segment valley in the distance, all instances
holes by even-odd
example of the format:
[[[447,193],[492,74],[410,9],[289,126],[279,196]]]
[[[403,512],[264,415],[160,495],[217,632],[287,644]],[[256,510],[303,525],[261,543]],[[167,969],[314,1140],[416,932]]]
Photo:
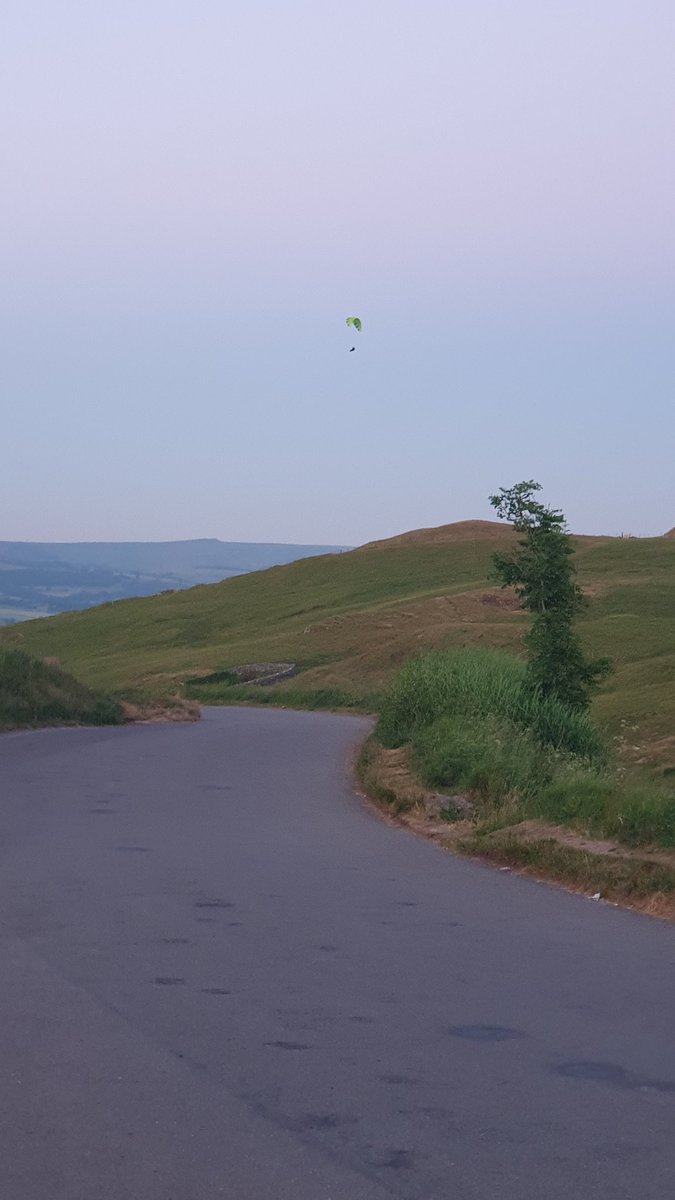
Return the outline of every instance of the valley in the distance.
[[[86,609],[103,603],[205,584],[305,558],[339,552],[350,547],[265,543],[226,542],[207,538],[167,542],[51,543],[0,541],[0,625],[10,625],[16,622],[66,611]]]

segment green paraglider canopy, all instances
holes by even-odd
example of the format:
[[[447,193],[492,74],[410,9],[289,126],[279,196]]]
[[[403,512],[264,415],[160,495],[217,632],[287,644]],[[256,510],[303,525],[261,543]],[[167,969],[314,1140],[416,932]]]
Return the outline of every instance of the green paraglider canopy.
[[[350,316],[346,320],[346,324],[350,327],[354,327],[358,332],[362,332],[362,323],[359,317]]]

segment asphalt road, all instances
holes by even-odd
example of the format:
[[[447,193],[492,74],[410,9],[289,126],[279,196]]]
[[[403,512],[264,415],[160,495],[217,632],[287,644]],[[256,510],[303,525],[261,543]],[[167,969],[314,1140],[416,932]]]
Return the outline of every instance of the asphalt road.
[[[349,788],[347,760],[368,726],[360,719],[279,711],[209,710],[199,725],[38,732],[0,737],[0,1195],[3,1200],[336,1200],[572,1200],[661,1200],[675,1193],[675,928],[453,857],[374,816]]]

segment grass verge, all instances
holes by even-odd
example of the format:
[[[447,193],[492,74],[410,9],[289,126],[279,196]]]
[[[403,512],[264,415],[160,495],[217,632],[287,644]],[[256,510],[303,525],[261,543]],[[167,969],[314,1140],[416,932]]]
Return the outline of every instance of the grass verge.
[[[203,681],[191,681],[184,685],[185,694],[191,699],[206,705],[246,705],[257,706],[266,705],[308,710],[374,712],[375,699],[355,696],[338,687],[306,688],[299,686],[257,686],[250,684],[242,684],[224,679],[215,682]]]
[[[524,664],[503,652],[464,650],[425,656],[407,663],[384,698],[377,733],[384,746],[410,745],[416,769],[425,784],[437,789],[468,793],[478,818],[494,827],[536,818],[573,826],[583,832],[612,838],[629,846],[675,846],[675,792],[671,782],[620,768],[586,712],[572,710],[528,687]]]
[[[64,671],[56,664],[39,661],[18,650],[0,651],[0,728],[5,730],[26,727],[67,724],[114,725],[122,723],[124,716],[121,704],[109,695],[89,689]]]
[[[449,847],[621,902],[675,917],[675,793],[670,782],[623,769],[584,712],[573,712],[528,691],[523,665],[504,653],[467,650],[426,656],[406,664],[384,698],[376,734],[365,746],[359,761],[359,774],[365,790],[407,824]]]
[[[658,860],[612,854],[601,854],[577,847],[562,844],[553,837],[545,837],[532,840],[524,839],[507,830],[496,833],[476,834],[462,839],[456,846],[463,852],[497,864],[512,866],[526,874],[553,880],[617,903],[623,903],[657,915],[675,919],[675,860],[670,864]]]
[[[415,769],[410,748],[387,749],[372,735],[363,746],[357,762],[357,773],[365,794],[379,806],[381,811],[415,833],[432,840],[446,850],[479,859],[543,881],[553,881],[576,891],[663,918],[675,921],[675,853],[623,849],[618,843],[591,841],[572,830],[537,821],[527,821],[495,827],[493,820],[455,808],[456,803],[470,798],[459,796],[444,797],[427,789]]]

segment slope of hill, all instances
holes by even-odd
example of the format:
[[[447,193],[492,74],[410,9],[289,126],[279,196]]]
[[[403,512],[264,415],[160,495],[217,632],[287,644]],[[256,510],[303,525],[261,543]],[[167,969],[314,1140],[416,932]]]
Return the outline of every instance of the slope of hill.
[[[340,551],[342,547],[222,542],[216,539],[198,539],[189,541],[122,543],[36,543],[0,542],[0,625],[35,616],[86,608],[118,599],[150,595],[166,590],[214,582],[233,576],[314,555]]]
[[[466,522],[375,543],[337,556],[312,558],[188,591],[123,602],[19,626],[2,632],[3,643],[22,646],[38,655],[55,655],[88,684],[160,697],[190,677],[253,661],[297,662],[299,676],[281,686],[288,689],[337,688],[367,704],[407,657],[426,648],[464,645],[493,645],[519,650],[527,622],[510,595],[497,589],[491,576],[491,554],[514,538],[510,528],[493,522]],[[616,734],[668,765],[675,756],[675,543],[674,539],[575,538],[580,578],[592,601],[579,626],[589,651],[612,656],[617,669],[595,702],[596,717]]]

